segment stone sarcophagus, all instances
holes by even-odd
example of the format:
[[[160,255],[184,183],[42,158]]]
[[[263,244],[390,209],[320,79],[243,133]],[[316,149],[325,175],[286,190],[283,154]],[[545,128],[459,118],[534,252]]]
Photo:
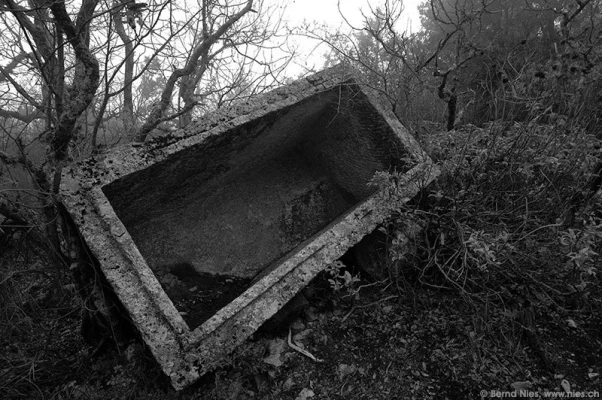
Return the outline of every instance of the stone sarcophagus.
[[[122,146],[90,159],[63,168],[60,196],[102,271],[129,314],[140,333],[176,389],[181,389],[218,364],[226,355],[258,329],[328,264],[335,261],[437,176],[438,171],[400,122],[344,67],[335,67],[295,82],[249,101],[213,112],[175,133],[150,138],[147,142]],[[377,171],[395,171],[400,178],[394,189],[369,184]]]

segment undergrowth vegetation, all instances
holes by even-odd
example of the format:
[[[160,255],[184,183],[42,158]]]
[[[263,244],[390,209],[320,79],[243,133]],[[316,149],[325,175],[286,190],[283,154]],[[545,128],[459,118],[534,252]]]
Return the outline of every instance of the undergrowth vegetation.
[[[600,140],[566,119],[560,118],[556,124],[543,124],[532,121],[521,122],[499,121],[480,128],[471,124],[452,131],[439,130],[421,138],[424,148],[441,167],[441,176],[425,196],[429,198],[419,206],[400,210],[388,227],[390,266],[402,281],[433,289],[458,293],[473,310],[474,337],[490,342],[480,351],[497,347],[519,349],[525,345],[536,353],[543,367],[552,373],[565,361],[546,351],[539,341],[538,328],[545,327],[549,319],[559,318],[575,328],[575,315],[584,320],[599,318],[602,297],[599,269],[602,246],[602,201],[598,187],[593,184],[601,147]],[[416,253],[409,254],[398,238],[403,237],[403,228],[398,229],[396,221],[402,222],[410,217],[420,217],[426,227],[417,238]]]
[[[48,261],[47,256],[32,239],[23,234],[15,236],[3,249],[0,258],[0,391],[4,398],[44,398],[49,388],[62,383],[75,373],[84,344],[81,339],[80,328],[81,301],[67,271],[55,268]]]
[[[558,126],[525,125],[514,122],[511,126],[486,128],[466,127],[459,131],[438,133],[430,137],[423,145],[442,166],[442,175],[430,194],[427,219],[429,223],[427,243],[436,252],[431,252],[427,269],[434,267],[459,288],[465,290],[482,288],[484,279],[512,263],[518,263],[520,255],[526,252],[531,256],[542,248],[564,252],[563,256],[576,260],[575,252],[580,253],[580,272],[592,271],[588,268],[596,259],[595,253],[600,243],[596,230],[599,226],[600,200],[597,194],[591,192],[590,184],[600,151],[600,141],[593,136],[578,132],[559,132]],[[477,282],[473,282],[475,275],[480,277]]]

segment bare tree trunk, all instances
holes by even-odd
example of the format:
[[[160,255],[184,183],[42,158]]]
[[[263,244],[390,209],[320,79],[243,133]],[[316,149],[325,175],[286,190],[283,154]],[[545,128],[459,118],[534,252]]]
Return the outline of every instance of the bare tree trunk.
[[[93,100],[100,78],[98,62],[86,44],[86,38],[88,30],[88,24],[99,0],[84,0],[77,18],[77,27],[70,18],[63,2],[52,2],[50,8],[55,19],[57,25],[66,36],[67,40],[73,48],[77,62],[82,68],[80,73],[76,75],[71,90],[71,95],[62,113],[58,118],[58,122],[52,136],[51,147],[56,159],[59,163],[67,159],[68,153],[68,147],[75,136],[75,128],[78,117],[86,110]]]
[[[128,136],[133,133],[134,125],[134,112],[133,105],[132,86],[134,62],[134,50],[132,40],[127,34],[120,14],[126,5],[126,1],[122,0],[120,5],[116,0],[114,4],[113,21],[117,33],[124,44],[124,54],[125,62],[123,96],[123,103],[122,118],[125,134]]]
[[[445,101],[447,106],[447,130],[450,131],[454,129],[456,119],[457,109],[457,95],[455,91],[455,86],[448,90],[446,87],[448,73],[442,74],[442,79],[441,83],[438,88],[438,94],[439,98]]]
[[[179,94],[184,104],[183,110],[186,111],[180,116],[179,125],[180,127],[184,127],[190,123],[192,119],[192,109],[196,103],[194,99],[194,93],[199,82],[202,78],[207,69],[209,62],[208,51],[201,56],[200,65],[194,76],[189,75],[182,78],[180,85],[180,92]]]
[[[448,116],[446,129],[449,131],[453,130],[455,126],[457,113],[457,96],[455,92],[455,88],[451,88],[447,101]]]

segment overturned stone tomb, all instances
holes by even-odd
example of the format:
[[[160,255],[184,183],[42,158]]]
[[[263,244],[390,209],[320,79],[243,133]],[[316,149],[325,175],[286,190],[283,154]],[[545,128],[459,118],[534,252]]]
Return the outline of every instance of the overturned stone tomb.
[[[140,333],[176,389],[183,388],[207,372],[279,310],[323,268],[334,261],[437,176],[437,170],[403,126],[346,68],[335,67],[285,86],[249,101],[216,111],[170,135],[153,137],[144,143],[127,145],[67,167],[62,172],[61,197],[102,271],[123,304]],[[394,171],[403,173],[395,189],[369,185],[377,171]]]

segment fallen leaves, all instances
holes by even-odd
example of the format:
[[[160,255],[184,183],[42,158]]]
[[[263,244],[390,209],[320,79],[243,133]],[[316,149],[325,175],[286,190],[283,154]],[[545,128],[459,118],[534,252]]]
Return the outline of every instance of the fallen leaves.
[[[315,393],[310,389],[304,388],[299,394],[296,398],[295,400],[307,400],[307,399],[315,396]]]
[[[269,341],[269,356],[263,359],[263,362],[274,366],[278,368],[278,367],[282,366],[284,362],[284,358],[283,353],[285,349],[285,340],[277,338]]]

